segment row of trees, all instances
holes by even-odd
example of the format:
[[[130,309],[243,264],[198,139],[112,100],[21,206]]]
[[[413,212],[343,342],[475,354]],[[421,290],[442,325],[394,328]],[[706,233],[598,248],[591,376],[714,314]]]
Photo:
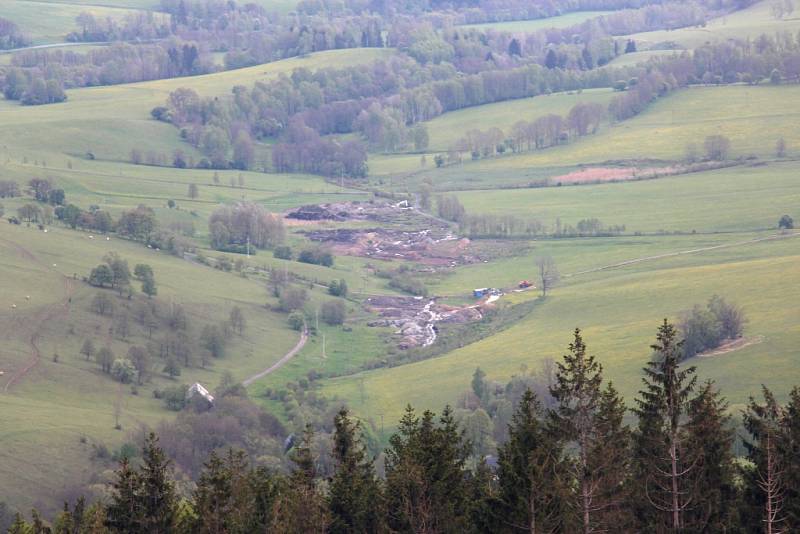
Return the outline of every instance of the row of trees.
[[[589,352],[578,329],[562,360],[556,364],[549,390],[553,405],[546,409],[531,389],[524,390],[514,408],[506,439],[490,463],[476,454],[449,407],[440,415],[407,409],[386,449],[381,476],[367,450],[363,425],[342,408],[334,417],[329,452],[332,463],[327,469],[320,464],[310,426],[301,438],[288,440],[293,468],[288,476],[251,464],[244,452],[211,453],[190,492],[181,494],[171,474],[171,462],[153,433],[144,442],[140,461],[122,460],[107,503],[79,503],[61,513],[54,523],[54,532],[255,532],[678,532],[790,532],[800,527],[800,387],[790,393],[787,406],[781,406],[765,387],[761,403],[752,398],[744,413],[748,462],[737,462],[732,453],[733,436],[726,404],[713,382],[698,384],[694,368],[680,366],[681,349],[676,329],[666,321],[659,328],[634,411],[638,420],[632,429],[625,424],[625,403],[613,386],[604,380],[602,366]],[[18,515],[11,532],[18,534],[31,527]],[[472,388],[482,394],[482,376],[477,376]],[[37,513],[33,521],[44,524]]]
[[[67,99],[62,82],[55,78],[46,78],[37,72],[29,71],[24,71],[20,69],[11,69],[5,74],[2,88],[4,97],[8,100],[19,100],[22,105],[39,105],[62,102]]]

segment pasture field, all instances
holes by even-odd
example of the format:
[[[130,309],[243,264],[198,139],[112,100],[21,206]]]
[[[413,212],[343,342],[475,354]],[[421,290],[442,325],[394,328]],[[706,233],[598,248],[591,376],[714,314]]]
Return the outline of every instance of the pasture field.
[[[625,67],[634,66],[641,63],[645,63],[651,59],[656,58],[669,58],[682,52],[679,50],[660,50],[654,49],[634,52],[620,55],[609,62],[608,65],[612,67]]]
[[[126,8],[138,6],[123,5],[119,6],[102,5],[102,2],[82,5],[73,5],[73,3],[44,3],[40,1],[28,0],[0,0],[0,11],[3,17],[16,23],[22,32],[30,37],[34,45],[64,42],[68,33],[79,29],[78,25],[75,20],[77,16],[84,12],[90,13],[96,18],[121,20],[136,10]]]
[[[795,212],[800,202],[800,185],[797,161],[755,166],[743,166],[635,182],[547,188],[459,192],[458,196],[468,213],[508,214],[537,219],[552,228],[559,217],[564,224],[575,225],[580,219],[599,218],[607,225],[625,225],[628,233],[638,232],[651,233],[662,232],[738,232],[774,228],[781,214]]]
[[[625,37],[635,40],[639,49],[658,48],[663,48],[665,43],[674,43],[681,47],[689,49],[697,47],[709,42],[721,41],[729,38],[742,39],[754,39],[763,34],[773,36],[778,33],[788,32],[795,33],[800,29],[800,17],[796,11],[781,19],[776,19],[771,12],[772,2],[764,0],[753,5],[725,16],[710,20],[705,27],[694,27],[671,30],[663,30],[633,34]]]
[[[483,23],[462,25],[461,28],[475,29],[480,31],[493,30],[514,33],[531,33],[542,29],[559,28],[565,28],[580,24],[588,20],[607,14],[607,12],[601,11],[579,11],[553,17],[529,20]]]
[[[425,123],[430,137],[429,152],[445,151],[453,145],[470,129],[480,129],[485,130],[488,126],[500,128],[508,137],[514,124],[521,120],[530,121],[548,114],[567,115],[572,107],[579,103],[599,103],[605,107],[614,95],[612,89],[592,89],[579,92],[557,93],[473,107],[447,113]]]
[[[631,403],[640,383],[641,370],[649,356],[648,346],[654,338],[656,328],[664,317],[674,318],[694,303],[703,303],[715,292],[744,307],[749,320],[745,336],[764,336],[763,342],[715,358],[695,358],[700,377],[715,380],[729,400],[734,411],[742,407],[748,396],[756,393],[762,382],[768,384],[783,397],[796,381],[797,352],[794,348],[800,340],[800,327],[796,320],[797,285],[800,281],[798,242],[797,237],[748,245],[752,250],[742,256],[745,247],[718,250],[708,254],[672,258],[663,266],[657,260],[645,268],[633,267],[607,271],[602,275],[569,278],[526,318],[509,329],[440,357],[391,369],[373,371],[327,381],[324,393],[346,398],[363,417],[374,417],[382,412],[388,421],[397,422],[406,403],[410,402],[418,408],[441,410],[446,403],[453,403],[463,391],[468,390],[472,373],[479,365],[491,379],[504,380],[527,369],[536,370],[545,358],[559,358],[571,339],[571,331],[577,326],[582,328],[589,348],[603,364],[607,375]],[[571,254],[582,254],[579,243]]]

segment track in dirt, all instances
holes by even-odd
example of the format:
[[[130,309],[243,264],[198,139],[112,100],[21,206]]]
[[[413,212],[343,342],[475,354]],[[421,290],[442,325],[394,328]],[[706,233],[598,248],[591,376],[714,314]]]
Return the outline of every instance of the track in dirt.
[[[244,380],[242,383],[246,388],[248,386],[257,380],[266,376],[277,370],[291,359],[303,348],[307,341],[308,337],[308,330],[301,332],[301,336],[297,344],[286,354],[278,361],[268,368]]]
[[[68,315],[70,307],[71,298],[75,290],[75,281],[57,272],[63,278],[64,294],[62,300],[39,311],[33,317],[26,319],[25,323],[30,324],[33,329],[28,339],[28,344],[31,350],[31,359],[20,369],[14,372],[3,387],[3,392],[7,394],[10,388],[41,362],[41,351],[38,344],[42,329],[42,325],[62,316]],[[22,257],[43,267],[48,270],[56,272],[53,268],[38,259],[34,254],[24,247],[12,241],[0,239],[17,250]]]

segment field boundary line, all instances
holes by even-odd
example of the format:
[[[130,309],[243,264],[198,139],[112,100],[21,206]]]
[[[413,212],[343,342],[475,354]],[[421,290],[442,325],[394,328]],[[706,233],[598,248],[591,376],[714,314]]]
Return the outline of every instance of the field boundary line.
[[[742,241],[692,249],[667,253],[628,260],[609,265],[576,272],[564,275],[564,278],[568,278],[627,266],[645,262],[684,255],[688,255],[697,254],[709,251],[753,244],[761,242],[791,238],[800,236],[800,232],[794,232],[785,234],[776,234],[764,237]]]

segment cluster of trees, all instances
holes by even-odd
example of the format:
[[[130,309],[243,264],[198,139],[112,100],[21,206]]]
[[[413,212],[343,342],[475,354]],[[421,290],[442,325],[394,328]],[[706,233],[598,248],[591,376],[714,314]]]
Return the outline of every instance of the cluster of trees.
[[[245,452],[217,452],[213,446],[191,489],[181,493],[172,474],[168,438],[163,449],[153,433],[145,439],[140,460],[122,459],[107,501],[88,505],[82,500],[56,517],[53,528],[58,533],[73,532],[77,521],[85,532],[204,532],[208,531],[347,532],[595,532],[730,531],[753,532],[793,531],[800,528],[800,388],[794,388],[783,407],[765,387],[762,401],[751,399],[743,413],[747,462],[737,462],[732,452],[734,437],[726,401],[712,382],[698,383],[694,368],[682,366],[677,330],[665,321],[658,330],[652,360],[644,369],[643,387],[636,400],[636,424],[631,428],[625,422],[626,405],[613,385],[604,380],[602,365],[590,353],[578,329],[564,356],[551,370],[546,407],[531,388],[523,388],[510,410],[507,428],[495,456],[488,457],[475,449],[487,436],[480,430],[489,415],[480,407],[460,423],[449,406],[438,417],[428,410],[419,415],[409,406],[382,457],[382,476],[378,475],[367,428],[343,407],[334,415],[329,441],[319,443],[309,425],[301,437],[287,440],[292,471],[285,475],[267,466],[253,467]],[[471,387],[477,405],[489,404],[494,394],[481,373],[476,373]],[[230,417],[231,428],[267,426],[271,437],[281,424]],[[18,514],[10,530],[16,534],[32,529]],[[204,414],[186,415],[181,426],[199,423]],[[212,428],[211,436],[220,435],[225,427]],[[33,521],[43,527],[43,519],[35,512]]]
[[[555,114],[549,114],[530,121],[520,121],[514,124],[509,136],[500,129],[495,127],[486,131],[470,130],[451,147],[451,152],[471,154],[472,159],[486,158],[509,151],[520,152],[546,148],[567,142],[572,138],[596,133],[605,114],[605,110],[602,105],[595,103],[577,103],[569,112],[566,118]]]
[[[17,25],[12,21],[2,17],[0,17],[0,50],[13,49],[30,45],[30,41],[25,35],[21,33]]]
[[[161,373],[173,379],[180,375],[182,369],[194,366],[206,368],[213,359],[223,358],[234,335],[241,335],[246,327],[246,320],[241,308],[235,307],[231,310],[229,318],[218,323],[195,325],[181,305],[173,304],[166,306],[152,297],[157,294],[154,278],[150,266],[140,264],[135,267],[133,277],[142,283],[142,291],[148,299],[134,299],[130,285],[131,275],[126,262],[111,254],[104,263],[94,269],[88,280],[92,285],[116,287],[121,295],[127,291],[127,298],[119,299],[107,292],[99,292],[92,298],[89,308],[93,313],[110,319],[109,335],[130,344],[124,356],[116,355],[108,339],[100,349],[90,337],[85,340],[80,352],[88,360],[94,359],[102,371],[120,382],[142,385],[150,381],[155,374]],[[174,396],[162,396],[159,392],[158,397],[163,398],[169,409],[182,409],[184,404],[176,402]]]
[[[24,105],[39,105],[62,102],[67,99],[62,82],[56,78],[46,78],[38,72],[28,71],[20,69],[11,69],[4,75],[2,88],[4,97],[8,100],[18,100]]]
[[[734,304],[728,302],[722,297],[715,295],[710,298],[705,307],[697,305],[683,313],[679,323],[679,328],[683,342],[683,358],[689,358],[705,351],[719,347],[724,342],[734,340],[742,336],[746,319],[742,309]]]
[[[263,207],[252,202],[240,202],[234,205],[223,206],[214,211],[209,219],[209,230],[212,247],[217,250],[245,253],[248,247],[264,248],[279,244],[285,239],[285,230],[281,218],[265,211]]]

